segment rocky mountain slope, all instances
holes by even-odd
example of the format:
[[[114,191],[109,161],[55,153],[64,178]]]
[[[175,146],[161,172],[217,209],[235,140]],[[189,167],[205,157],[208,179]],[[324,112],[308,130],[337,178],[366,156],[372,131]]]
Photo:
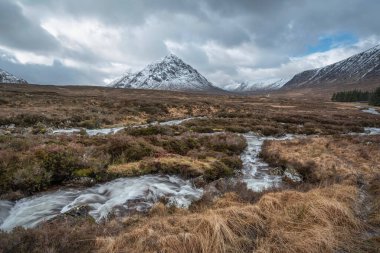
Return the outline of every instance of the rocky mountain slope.
[[[214,86],[196,70],[176,56],[171,54],[159,61],[148,65],[142,70],[136,73],[130,73],[126,74],[119,79],[110,84],[112,87],[123,88],[148,89],[163,90],[190,91],[221,91],[220,89]]]
[[[27,82],[26,81],[11,74],[4,70],[0,69],[0,83],[18,83],[27,84]]]
[[[296,75],[288,82],[282,88],[314,87],[330,85],[338,85],[355,84],[373,82],[380,82],[380,45],[379,45],[368,50],[350,57],[339,62],[321,68],[304,71]]]

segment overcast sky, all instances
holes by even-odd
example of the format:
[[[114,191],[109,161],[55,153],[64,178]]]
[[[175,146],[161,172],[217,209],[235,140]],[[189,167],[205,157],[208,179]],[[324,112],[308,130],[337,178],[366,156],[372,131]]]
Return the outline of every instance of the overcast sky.
[[[257,80],[272,78],[287,78],[303,70],[319,67],[338,61],[358,52],[365,50],[380,43],[380,0],[184,0],[6,0],[0,0],[0,68],[25,79],[31,83],[52,84],[84,84],[103,85],[127,71],[138,71],[150,62],[155,61],[170,53],[174,53],[195,68],[214,84],[222,87],[238,81]]]

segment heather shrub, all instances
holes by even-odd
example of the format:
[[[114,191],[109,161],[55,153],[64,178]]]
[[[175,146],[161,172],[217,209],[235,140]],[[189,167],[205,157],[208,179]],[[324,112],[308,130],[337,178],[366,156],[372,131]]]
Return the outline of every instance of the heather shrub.
[[[236,133],[246,133],[250,131],[251,130],[247,127],[237,126],[227,126],[225,129],[226,131]]]
[[[160,126],[147,126],[149,127],[139,128],[131,128],[126,130],[126,131],[129,135],[136,136],[140,136],[159,135],[170,135],[174,132],[169,128]]]
[[[23,165],[22,163],[22,168],[15,170],[12,176],[11,187],[15,190],[19,190],[30,193],[32,192],[41,191],[51,184],[50,183],[52,176],[52,172],[46,170],[35,163],[27,163],[25,161]]]
[[[168,139],[163,141],[162,145],[165,150],[171,153],[182,155],[186,155],[189,151],[196,148],[200,146],[199,139],[197,139],[191,136],[187,136],[185,137],[180,137]]]
[[[221,158],[221,162],[223,163],[230,168],[234,170],[239,170],[243,168],[243,164],[239,156],[235,155],[233,156],[226,156]]]
[[[193,126],[195,127],[191,127],[190,129],[195,132],[200,133],[212,133],[214,132],[213,128],[206,126]]]
[[[217,135],[207,136],[203,137],[203,142],[205,146],[211,148],[212,150],[225,153],[229,155],[240,154],[246,147],[246,141],[244,137],[236,135],[230,134],[219,134]]]
[[[153,146],[148,143],[142,139],[138,139],[136,140],[126,136],[119,135],[112,138],[107,145],[106,150],[110,156],[110,163],[116,163],[131,162],[140,160],[145,157],[153,155],[155,151]]]
[[[46,171],[51,173],[51,178],[53,183],[59,183],[71,179],[73,175],[74,170],[82,168],[85,166],[82,162],[81,157],[77,150],[72,149],[67,147],[55,146],[51,146],[47,148],[41,149],[36,151],[36,155],[41,161],[41,165]]]
[[[233,169],[228,167],[227,165],[222,162],[218,161],[215,161],[211,166],[211,168],[205,170],[204,173],[204,179],[208,181],[213,181],[223,177],[228,177],[233,175],[234,173]]]
[[[92,120],[86,120],[82,121],[77,124],[79,128],[80,127],[87,128],[87,129],[91,129],[100,128],[101,126],[101,124],[99,120],[95,119],[90,119]]]

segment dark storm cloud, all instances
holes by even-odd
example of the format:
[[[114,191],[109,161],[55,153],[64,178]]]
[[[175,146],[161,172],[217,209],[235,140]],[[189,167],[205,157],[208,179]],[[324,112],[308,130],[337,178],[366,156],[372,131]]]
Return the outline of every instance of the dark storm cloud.
[[[54,50],[58,48],[58,42],[52,36],[39,26],[39,24],[33,21],[26,18],[23,14],[21,8],[12,1],[0,0],[0,43],[5,46],[18,49],[38,51],[49,51]]]
[[[380,0],[332,0],[326,1],[304,0],[181,0],[114,0],[110,1],[100,0],[21,0],[17,2],[8,0],[0,0],[0,46],[22,50],[13,61],[3,59],[0,68],[7,64],[16,72],[25,71],[34,80],[44,83],[56,80],[57,83],[102,83],[103,79],[114,77],[116,73],[122,73],[111,66],[117,66],[135,70],[152,61],[170,52],[174,52],[198,69],[207,77],[211,75],[214,79],[223,74],[233,80],[248,78],[240,73],[251,73],[249,78],[255,78],[258,69],[260,73],[270,73],[261,69],[281,68],[291,62],[291,57],[298,57],[306,55],[310,46],[317,49],[321,38],[344,33],[356,38],[361,42],[370,38],[379,39],[380,24],[378,14],[380,7]],[[281,75],[290,75],[289,71],[298,71],[314,65],[301,63],[294,67],[272,72]],[[41,55],[48,59],[43,64],[24,52]],[[34,65],[47,73],[38,77],[33,75]],[[323,59],[315,61],[322,64],[327,56],[322,55]],[[360,47],[365,48],[372,43],[362,43]],[[308,61],[315,59],[309,56]],[[50,68],[52,74],[47,74]]]

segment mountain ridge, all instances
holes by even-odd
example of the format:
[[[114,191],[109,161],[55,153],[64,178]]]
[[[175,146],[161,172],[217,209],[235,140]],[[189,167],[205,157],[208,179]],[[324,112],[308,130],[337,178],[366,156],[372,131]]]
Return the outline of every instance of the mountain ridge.
[[[267,79],[252,81],[245,81],[235,84],[226,86],[225,89],[228,91],[239,93],[250,92],[271,91],[280,89],[284,84],[290,80],[289,78],[270,78],[272,79]]]
[[[304,71],[297,74],[288,82],[282,87],[283,89],[294,88],[307,88],[325,85],[336,85],[355,84],[363,82],[368,82],[374,80],[380,80],[380,44],[367,50],[354,55],[343,60],[323,67]]]

